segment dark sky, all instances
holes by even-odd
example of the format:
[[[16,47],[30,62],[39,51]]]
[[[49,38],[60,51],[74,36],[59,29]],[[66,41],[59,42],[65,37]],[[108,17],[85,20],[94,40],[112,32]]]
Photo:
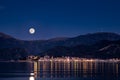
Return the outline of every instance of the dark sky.
[[[0,0],[0,32],[3,32],[8,34],[16,38],[21,39],[27,40],[36,39],[47,39],[57,37],[71,37],[83,34],[97,32],[103,31],[108,32],[114,32],[119,33],[120,31],[120,1],[118,0]],[[36,33],[34,35],[30,35],[28,31],[30,27],[34,27],[36,29]]]

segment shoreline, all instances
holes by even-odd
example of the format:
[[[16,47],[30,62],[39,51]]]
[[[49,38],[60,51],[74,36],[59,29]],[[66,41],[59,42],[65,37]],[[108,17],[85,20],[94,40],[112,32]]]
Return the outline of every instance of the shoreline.
[[[95,59],[81,58],[71,58],[67,57],[69,58],[52,58],[48,59],[44,58],[37,60],[9,60],[5,61],[5,60],[0,61],[1,62],[53,62],[51,61],[56,62],[120,62],[120,59],[113,59],[115,58],[111,59]]]

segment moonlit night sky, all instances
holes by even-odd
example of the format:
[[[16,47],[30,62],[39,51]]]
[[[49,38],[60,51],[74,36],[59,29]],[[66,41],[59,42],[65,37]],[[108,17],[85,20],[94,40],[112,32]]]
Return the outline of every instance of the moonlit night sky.
[[[98,32],[102,31],[103,32],[114,32],[119,33],[120,31],[120,1],[118,0],[0,0],[0,32],[2,32],[10,35],[16,38],[24,40],[41,39],[48,39],[56,37],[70,37],[77,36],[82,34]],[[36,32],[34,32],[36,33],[31,35],[29,32],[29,28],[31,28],[31,27],[35,28]]]

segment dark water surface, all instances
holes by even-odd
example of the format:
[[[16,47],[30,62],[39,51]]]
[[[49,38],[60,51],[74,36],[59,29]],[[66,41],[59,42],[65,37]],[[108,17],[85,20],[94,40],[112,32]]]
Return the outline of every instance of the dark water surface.
[[[100,62],[94,61],[95,62],[80,61],[66,62],[56,61],[58,62],[52,61],[41,61],[37,62],[0,62],[0,80],[120,80],[120,63],[112,62]]]

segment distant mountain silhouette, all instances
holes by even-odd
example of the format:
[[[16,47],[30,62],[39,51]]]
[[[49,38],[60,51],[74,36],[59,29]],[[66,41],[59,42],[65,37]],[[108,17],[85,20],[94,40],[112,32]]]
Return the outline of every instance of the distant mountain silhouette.
[[[70,38],[65,38],[63,37],[50,39],[48,40],[39,40],[31,41],[27,41],[16,39],[10,36],[3,33],[0,33],[0,49],[6,49],[11,48],[15,49],[16,48],[23,49],[29,54],[36,54],[43,55],[47,54],[55,56],[67,55],[71,56],[75,56],[92,57],[90,56],[94,57],[97,57],[98,54],[96,53],[100,53],[101,54],[105,52],[106,50],[108,54],[110,50],[114,48],[113,47],[117,48],[117,50],[113,50],[116,51],[118,51],[119,48],[118,47],[118,43],[114,45],[117,45],[117,46],[110,46],[113,40],[114,41],[119,41],[120,39],[120,35],[115,33],[105,32],[97,32],[99,33],[94,33],[90,34],[82,35],[76,37]],[[97,55],[92,56],[94,55],[92,54],[97,54]]]
[[[110,41],[105,40],[101,41],[93,45],[79,45],[72,47],[57,46],[42,53],[39,54],[42,56],[48,55],[51,56],[56,56],[54,57],[59,56],[72,56],[77,57],[92,58],[102,58],[106,59],[107,58],[120,58],[120,40],[116,41]]]
[[[3,33],[0,33],[0,48],[7,48],[11,47],[9,48],[15,47],[19,47],[21,42],[21,41],[14,38],[10,36]]]
[[[69,39],[66,37],[59,37],[55,38],[49,39],[47,41],[51,42],[52,41],[63,41]]]
[[[0,60],[15,60],[22,59],[23,60],[24,58],[25,60],[28,54],[26,50],[22,48],[2,48],[4,49],[0,49]]]
[[[45,41],[42,43],[38,45],[42,48],[39,48],[41,52],[42,52],[55,47],[58,46],[63,46],[70,47],[80,45],[91,45],[96,43],[102,40],[111,40],[109,41],[119,40],[120,39],[120,35],[119,35],[115,33],[108,33],[102,32],[104,33],[95,33],[91,34],[81,35],[76,37],[64,39],[59,41],[55,41],[51,40],[53,41],[49,40],[51,41],[47,40],[49,41]]]

